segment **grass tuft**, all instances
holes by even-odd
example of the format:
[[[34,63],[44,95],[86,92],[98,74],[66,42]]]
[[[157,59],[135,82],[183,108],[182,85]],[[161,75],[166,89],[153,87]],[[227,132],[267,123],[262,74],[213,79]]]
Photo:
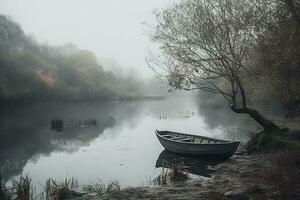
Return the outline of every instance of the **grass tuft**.
[[[28,175],[22,176],[21,174],[21,176],[18,180],[14,180],[13,183],[13,189],[17,200],[30,200],[34,199],[33,195],[33,191],[31,181],[31,177],[30,179]]]
[[[55,181],[57,180],[49,179],[47,180],[45,186],[43,186],[44,190],[44,195],[43,195],[45,200],[63,200],[68,198],[78,187],[78,183],[76,179],[74,178],[65,178],[65,180],[61,182]]]
[[[120,187],[119,182],[115,180],[116,181],[110,181],[112,182],[108,183],[106,190],[107,193],[111,193],[118,192],[120,191]]]
[[[171,175],[169,175],[172,181],[186,181],[190,178],[189,177],[184,167],[184,162],[179,162],[177,163],[172,163],[170,169],[171,169],[170,174]]]
[[[98,195],[102,195],[106,193],[112,193],[119,192],[120,190],[120,186],[118,181],[112,181],[107,184],[107,187],[100,179],[99,182],[94,184],[90,184],[83,186],[83,190],[89,192],[97,193]]]
[[[101,180],[98,181],[100,182],[93,184],[88,184],[83,186],[83,190],[89,192],[94,193],[98,193],[96,194],[101,195],[105,193],[106,189],[106,187],[104,183],[103,184]]]
[[[7,180],[0,174],[0,199],[3,200],[8,200],[12,199],[12,193],[11,191],[6,185]]]
[[[190,179],[190,178],[184,167],[184,162],[177,162],[175,163],[164,163],[160,175],[153,180],[154,184],[159,185],[166,185],[170,183],[186,181]]]

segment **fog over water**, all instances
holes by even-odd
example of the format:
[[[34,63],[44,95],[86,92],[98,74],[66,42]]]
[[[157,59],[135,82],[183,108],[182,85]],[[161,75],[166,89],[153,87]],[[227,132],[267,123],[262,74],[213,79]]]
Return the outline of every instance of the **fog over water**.
[[[234,198],[293,199],[299,196],[300,163],[300,90],[300,7],[299,0],[263,1],[211,0],[0,0],[0,200],[19,199],[33,200],[70,199],[226,199]]]
[[[92,51],[104,62],[108,59],[113,59],[120,63],[123,67],[134,67],[144,77],[150,77],[152,74],[145,64],[145,57],[150,46],[150,40],[147,34],[147,28],[141,24],[146,21],[152,23],[154,18],[152,12],[155,9],[161,9],[169,6],[178,0],[118,0],[91,0],[87,1],[81,0],[28,0],[24,1],[20,0],[0,0],[0,13],[6,15],[11,16],[14,21],[20,23],[26,34],[30,34],[40,42],[52,45],[61,45],[67,43],[73,43],[82,49],[87,49]]]
[[[216,96],[183,91],[173,94],[167,93],[168,88],[155,78],[153,73],[147,66],[145,59],[151,48],[156,53],[155,46],[151,45],[146,25],[141,22],[154,23],[153,10],[166,8],[179,0],[71,0],[0,0],[0,111],[0,174],[10,182],[24,174],[30,177],[34,186],[40,186],[50,178],[61,181],[66,178],[75,177],[81,185],[94,183],[100,180],[107,184],[116,179],[121,187],[156,185],[155,181],[160,174],[165,162],[171,163],[181,161],[192,179],[211,178],[214,172],[211,166],[218,163],[174,154],[166,151],[156,138],[155,130],[166,130],[230,140],[247,141],[249,132],[259,128],[257,123],[247,115],[234,113],[226,104]],[[281,114],[278,104],[272,98],[272,102],[266,101],[254,106],[264,115],[279,119]]]
[[[112,180],[118,180],[122,187],[129,186],[142,186],[153,184],[153,180],[160,174],[163,160],[171,161],[175,157],[164,152],[154,133],[155,129],[176,131],[237,140],[245,141],[249,130],[256,126],[254,122],[245,116],[238,115],[225,108],[209,106],[191,98],[171,98],[163,100],[154,100],[119,102],[83,103],[44,103],[32,105],[16,105],[2,107],[0,130],[0,173],[11,179],[21,174],[29,174],[35,185],[44,184],[49,177],[62,181],[65,177],[76,177],[81,185],[95,182],[99,179],[106,183]],[[185,160],[188,170],[198,178],[211,176],[211,172],[208,167],[212,163],[204,163],[200,160],[190,160]],[[181,157],[175,156],[176,159],[189,159]]]

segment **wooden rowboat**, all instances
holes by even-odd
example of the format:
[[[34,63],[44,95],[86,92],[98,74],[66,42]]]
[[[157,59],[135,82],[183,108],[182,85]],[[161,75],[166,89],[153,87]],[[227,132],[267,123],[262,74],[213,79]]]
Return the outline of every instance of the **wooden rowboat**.
[[[165,149],[171,152],[195,156],[221,157],[225,158],[230,157],[234,154],[238,147],[240,142],[236,141],[229,141],[225,140],[217,139],[201,136],[174,132],[168,131],[162,131],[156,130],[155,132],[160,142]]]

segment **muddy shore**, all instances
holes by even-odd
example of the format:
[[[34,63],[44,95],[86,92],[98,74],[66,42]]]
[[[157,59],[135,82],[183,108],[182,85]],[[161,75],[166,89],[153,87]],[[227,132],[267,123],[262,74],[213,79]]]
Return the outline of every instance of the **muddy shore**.
[[[212,178],[195,181],[187,183],[183,182],[175,183],[169,185],[163,186],[148,187],[128,188],[122,190],[118,192],[106,194],[99,196],[94,193],[86,193],[80,194],[75,198],[74,196],[71,198],[78,200],[83,200],[90,199],[94,200],[107,199],[148,199],[146,200],[159,199],[163,200],[172,199],[187,199],[191,200],[195,199],[272,199],[272,193],[270,193],[270,187],[264,179],[264,173],[267,171],[271,164],[270,160],[265,158],[270,158],[275,155],[272,153],[258,153],[260,154],[235,156],[230,159],[221,163],[214,167],[216,171]]]
[[[139,199],[152,200],[157,199],[162,200],[166,200],[170,199],[177,200],[222,199],[283,199],[278,196],[278,192],[274,186],[274,182],[270,181],[269,174],[272,173],[272,169],[276,163],[275,160],[281,155],[282,151],[264,151],[262,152],[253,153],[250,155],[235,155],[231,158],[213,167],[215,171],[214,175],[210,178],[189,182],[180,182],[167,185],[147,187],[126,188],[118,192],[116,192],[99,195],[95,193],[81,193],[71,197],[71,199],[80,200],[85,200],[89,199],[94,200],[115,200],[126,199],[131,200]],[[290,131],[299,130],[300,123],[299,119],[284,123],[292,130]],[[299,165],[294,167],[299,167],[300,163]]]

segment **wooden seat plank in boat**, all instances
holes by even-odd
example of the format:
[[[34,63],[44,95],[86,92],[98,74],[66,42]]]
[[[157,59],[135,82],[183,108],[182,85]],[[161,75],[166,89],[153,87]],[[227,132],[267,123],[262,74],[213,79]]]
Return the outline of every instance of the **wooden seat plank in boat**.
[[[181,141],[186,142],[192,142],[192,138],[184,138],[186,139],[182,139]]]
[[[174,135],[164,135],[164,137],[174,137]]]
[[[185,137],[173,137],[175,138],[171,138],[171,140],[180,140],[178,141],[185,139]]]

